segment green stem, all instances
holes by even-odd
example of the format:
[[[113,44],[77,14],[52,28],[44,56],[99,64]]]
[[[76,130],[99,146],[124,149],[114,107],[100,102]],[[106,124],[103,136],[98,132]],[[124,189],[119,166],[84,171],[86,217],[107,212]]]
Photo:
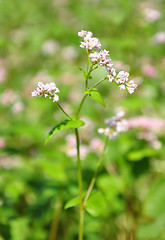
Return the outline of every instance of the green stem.
[[[58,106],[67,117],[72,120],[72,119],[64,110],[57,101],[57,104]]]
[[[88,94],[85,94],[82,99],[80,103],[79,108],[78,108],[76,116],[78,117],[83,104]]]
[[[96,181],[97,174],[99,170],[103,160],[105,152],[108,142],[109,138],[107,136],[106,138],[104,148],[102,154],[102,155],[99,159],[97,164],[95,172],[92,178],[89,186],[85,197],[84,200],[83,205],[85,206],[86,203],[88,199],[93,188]]]
[[[104,78],[102,79],[92,86],[89,90],[92,90],[90,89],[94,88],[107,79],[108,78]]]
[[[79,193],[80,204],[79,209],[79,235],[78,240],[83,240],[83,226],[84,216],[83,201],[82,184],[82,173],[81,168],[80,151],[80,143],[79,138],[78,129],[75,129],[76,138],[77,144],[77,159],[78,173],[78,177]]]

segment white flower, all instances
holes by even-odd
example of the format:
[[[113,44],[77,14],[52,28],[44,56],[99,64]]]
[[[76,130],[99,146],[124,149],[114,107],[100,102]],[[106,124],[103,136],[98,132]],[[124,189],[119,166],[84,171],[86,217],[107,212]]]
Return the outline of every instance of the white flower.
[[[32,97],[38,97],[45,96],[45,98],[48,97],[48,98],[53,100],[53,102],[57,102],[59,100],[59,96],[55,93],[58,93],[59,91],[59,90],[53,82],[48,84],[43,84],[42,82],[38,82],[38,86],[32,93]]]
[[[113,82],[114,78],[112,75],[107,75],[108,80],[109,82]]]

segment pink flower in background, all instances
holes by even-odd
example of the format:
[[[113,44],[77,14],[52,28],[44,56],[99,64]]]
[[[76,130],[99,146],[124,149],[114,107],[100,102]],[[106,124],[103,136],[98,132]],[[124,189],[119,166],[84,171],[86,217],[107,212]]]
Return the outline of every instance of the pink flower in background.
[[[0,155],[0,168],[9,169],[16,168],[21,166],[21,159],[17,156],[2,155],[1,157]]]
[[[48,98],[53,100],[53,102],[57,102],[59,100],[59,96],[55,93],[58,93],[59,91],[59,90],[53,82],[48,84],[43,84],[42,82],[38,82],[38,86],[32,93],[32,97],[38,97],[45,96],[45,98],[48,97]]]
[[[67,47],[63,47],[61,50],[61,55],[62,59],[66,60],[68,60],[66,61],[71,60],[69,61],[74,60],[78,57],[78,55],[76,47],[72,46],[65,46]]]
[[[122,70],[126,71],[130,71],[130,66],[125,64],[124,62],[120,61],[113,61],[114,67],[116,69],[119,71],[123,71]]]
[[[150,132],[141,132],[138,134],[138,138],[140,139],[147,140],[145,141],[149,142],[150,146],[156,149],[160,149],[162,146],[162,144],[158,139],[154,133]]]
[[[63,148],[62,146],[62,149],[66,154],[68,157],[76,157],[77,153],[76,142],[76,138],[74,134],[70,134],[66,136],[66,144]],[[86,157],[86,156],[89,152],[90,148],[86,145],[84,144],[80,144],[80,156],[82,159]]]
[[[0,61],[0,83],[5,81],[7,77],[7,71],[5,67],[4,68],[3,63],[2,65]]]
[[[159,11],[153,8],[149,7],[148,7],[144,9],[143,12],[145,20],[149,23],[155,22],[156,21],[160,19],[162,15]]]
[[[22,112],[24,109],[24,105],[21,101],[17,101],[17,103],[16,101],[12,107],[11,111],[15,114]]]
[[[99,153],[100,151],[101,153],[104,147],[104,145],[102,141],[98,138],[93,138],[90,143],[90,146],[91,150],[92,150]]]
[[[0,149],[2,149],[6,147],[6,140],[2,137],[0,137]]]
[[[128,126],[128,128],[132,129],[136,128],[141,130],[141,131],[138,135],[138,137],[139,139],[143,139],[149,142],[149,143],[153,148],[157,149],[161,147],[161,143],[157,138],[156,134],[161,134],[164,130],[165,132],[165,120],[160,118],[152,118],[144,116],[137,116],[139,117],[129,119],[127,122]]]
[[[150,64],[144,64],[142,67],[142,71],[145,76],[152,78],[152,77],[156,77],[158,73],[156,67]]]
[[[59,43],[57,42],[53,39],[49,39],[45,41],[42,46],[42,51],[43,55],[50,56],[52,56],[57,53],[60,47],[59,48]]]
[[[53,77],[49,75],[46,71],[40,71],[35,75],[37,76],[34,76],[33,80],[32,78],[33,82],[39,83],[37,82],[42,82],[46,84],[47,82],[51,82],[55,79]]]
[[[137,116],[139,117],[131,118],[128,120],[127,119],[128,123],[128,127],[131,128],[139,128],[145,130],[150,130],[156,132],[161,132],[165,127],[165,120],[160,118],[152,118],[144,116]]]
[[[157,32],[152,38],[151,41],[156,44],[165,44],[165,31],[159,31],[161,32]]]
[[[16,93],[13,89],[7,89],[2,93],[1,98],[1,102],[2,104],[7,106],[14,102],[17,98],[18,97]]]

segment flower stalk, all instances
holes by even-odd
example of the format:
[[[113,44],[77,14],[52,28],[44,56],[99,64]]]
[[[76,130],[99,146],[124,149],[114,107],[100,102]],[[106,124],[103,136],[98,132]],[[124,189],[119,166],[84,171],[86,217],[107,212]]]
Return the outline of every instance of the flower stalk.
[[[79,210],[79,235],[78,240],[83,240],[83,229],[84,215],[83,202],[83,198],[82,181],[82,172],[81,168],[80,151],[80,143],[78,129],[75,129],[76,140],[77,144],[77,160],[78,174],[78,178],[79,194],[79,199],[80,203]]]

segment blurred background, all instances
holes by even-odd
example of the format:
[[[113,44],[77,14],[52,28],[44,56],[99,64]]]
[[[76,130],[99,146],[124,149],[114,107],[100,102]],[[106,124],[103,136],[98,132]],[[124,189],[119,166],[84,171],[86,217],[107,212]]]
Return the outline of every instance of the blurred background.
[[[83,94],[84,81],[81,72],[77,67],[86,68],[87,56],[85,50],[80,48],[80,39],[76,34],[82,30],[92,31],[102,44],[102,48],[109,50],[115,69],[127,71],[139,86],[133,95],[120,90],[115,84],[106,83],[98,87],[106,103],[105,108],[95,102],[91,99],[87,99],[81,112],[81,119],[86,121],[86,126],[80,129],[84,190],[88,186],[102,149],[104,138],[97,133],[97,129],[105,126],[104,119],[111,117],[115,114],[116,109],[122,108],[130,125],[130,130],[120,135],[118,139],[110,142],[104,161],[104,165],[99,174],[96,184],[95,189],[100,190],[104,196],[95,203],[94,217],[86,213],[85,218],[85,240],[165,240],[165,119],[165,84],[164,80],[165,66],[165,15],[164,11],[165,4],[163,0],[152,1],[130,0],[78,0],[30,0],[26,1],[14,0],[0,0],[0,148],[0,240],[68,240],[77,239],[78,223],[78,208],[71,208],[65,211],[64,206],[68,200],[78,195],[77,180],[77,169],[75,155],[75,139],[72,130],[57,135],[48,145],[44,146],[45,138],[51,128],[65,118],[56,105],[48,99],[31,97],[31,92],[37,85],[38,80],[44,83],[54,81],[60,90],[60,103],[68,113],[73,114]],[[106,73],[103,68],[99,68],[93,75],[92,85]]]

